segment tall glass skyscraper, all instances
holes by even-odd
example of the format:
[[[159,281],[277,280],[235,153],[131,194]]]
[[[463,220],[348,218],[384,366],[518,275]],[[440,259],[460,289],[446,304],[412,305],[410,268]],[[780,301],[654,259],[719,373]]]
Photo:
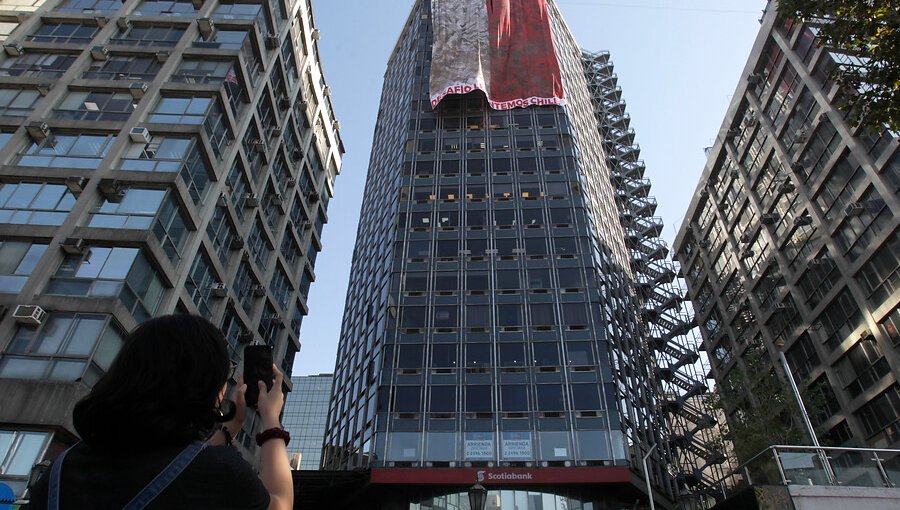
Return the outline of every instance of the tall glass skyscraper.
[[[485,483],[547,483],[534,491],[565,491],[546,476],[554,472],[563,485],[584,475],[583,482],[621,484],[605,496],[581,494],[581,500],[625,501],[644,456],[650,449],[650,476],[659,498],[676,498],[679,455],[672,440],[676,414],[689,407],[706,387],[688,373],[698,357],[671,343],[691,329],[691,320],[668,311],[679,309],[680,298],[661,288],[676,277],[672,266],[655,266],[668,255],[651,218],[654,207],[613,74],[601,55],[583,55],[552,1],[546,4],[567,103],[495,111],[480,92],[447,96],[433,109],[429,96],[436,2],[417,1],[387,66],[348,290],[323,459],[325,469],[373,468],[373,480],[403,479],[406,484],[435,477]],[[712,463],[691,458],[691,476]],[[698,410],[697,421],[716,423]],[[682,440],[694,444],[693,432]]]
[[[333,378],[331,373],[314,375],[291,377],[292,391],[286,398],[282,418],[282,426],[291,433],[292,440],[288,446],[288,452],[293,469],[316,470],[320,468],[322,446],[326,425]]]
[[[274,347],[275,361],[288,374],[299,347],[299,333],[334,180],[339,172],[343,148],[318,54],[310,1],[126,0],[0,1],[4,30],[11,30],[0,55],[0,393],[0,480],[22,495],[32,464],[53,457],[78,440],[71,423],[71,408],[107,370],[128,331],[151,316],[172,313],[199,313],[221,327],[238,362],[244,345],[254,340]],[[256,446],[252,439],[259,425],[253,412],[237,438],[250,454]]]

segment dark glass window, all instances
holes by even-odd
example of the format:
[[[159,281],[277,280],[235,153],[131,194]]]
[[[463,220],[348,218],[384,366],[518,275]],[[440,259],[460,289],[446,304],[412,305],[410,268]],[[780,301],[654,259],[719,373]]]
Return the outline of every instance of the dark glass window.
[[[562,385],[558,384],[542,384],[536,386],[538,409],[541,411],[561,411],[565,410],[565,403]]]
[[[394,412],[406,413],[415,412],[419,412],[421,407],[421,388],[417,386],[398,386],[394,388],[394,404],[393,408]]]
[[[487,248],[487,239],[466,239],[466,249],[470,251],[470,256],[475,257],[481,257],[485,256]]]
[[[586,309],[583,303],[562,303],[563,322],[567,327],[580,326],[586,326],[588,323],[588,318]]]
[[[501,343],[499,346],[500,366],[508,367],[519,366],[523,366],[526,364],[525,351],[525,345],[520,343]]]
[[[490,344],[466,344],[466,367],[486,367],[491,365],[490,357]]]
[[[486,328],[490,327],[490,307],[487,305],[466,305],[466,327],[471,328]]]
[[[398,368],[422,368],[423,364],[423,354],[424,346],[421,344],[400,344],[398,351]]]
[[[474,385],[465,387],[466,400],[466,412],[488,412],[492,411],[492,390],[491,386]]]
[[[515,255],[515,251],[518,247],[518,240],[514,238],[504,238],[502,239],[497,239],[496,242],[497,254],[500,256],[510,256]]]
[[[454,305],[439,305],[434,307],[434,318],[433,327],[439,328],[456,327],[457,325],[458,307]]]
[[[559,344],[555,342],[540,342],[532,344],[532,346],[534,357],[534,364],[537,366],[560,366],[559,353]]]
[[[594,364],[594,358],[590,342],[567,342],[566,347],[568,355],[567,360],[569,365],[581,366]]]
[[[521,287],[520,280],[520,273],[516,270],[501,270],[496,272],[497,288],[501,290],[507,290],[518,289]]]
[[[528,289],[548,289],[552,288],[550,274],[550,270],[545,268],[537,268],[533,269],[528,269]]]
[[[423,272],[416,272],[412,273],[407,273],[405,277],[404,288],[405,292],[422,292],[426,290],[427,286],[427,273]]]
[[[436,413],[451,413],[457,411],[457,403],[456,386],[430,386],[430,393],[429,411]]]
[[[555,326],[557,323],[554,311],[554,305],[550,303],[536,303],[530,304],[531,322],[532,326]]]
[[[519,412],[528,411],[527,387],[523,385],[503,385],[501,388],[501,396],[502,410],[506,412]]]
[[[434,368],[457,368],[457,344],[436,344],[432,346],[431,366]]]
[[[574,254],[577,253],[577,247],[576,238],[568,237],[562,237],[560,238],[554,238],[553,242],[554,244],[554,253],[558,255]]]
[[[576,410],[597,410],[602,408],[600,400],[599,387],[595,382],[591,384],[572,384],[571,388],[573,399],[573,405]]]
[[[425,315],[426,307],[422,306],[407,306],[402,308],[402,314],[401,327],[406,328],[420,328],[424,327],[426,314]]]
[[[524,242],[526,254],[530,256],[534,256],[547,255],[548,252],[546,242],[544,238],[525,238]]]
[[[455,271],[443,271],[434,273],[434,290],[439,291],[453,291],[458,289],[458,273]]]
[[[504,327],[510,327],[521,326],[523,322],[522,317],[522,306],[518,304],[502,304],[497,306],[498,319],[497,321],[499,326]]]
[[[481,271],[466,271],[466,288],[470,291],[485,291],[489,290],[489,273]]]
[[[578,288],[582,287],[581,269],[576,268],[561,268],[556,271],[559,279],[559,288]]]

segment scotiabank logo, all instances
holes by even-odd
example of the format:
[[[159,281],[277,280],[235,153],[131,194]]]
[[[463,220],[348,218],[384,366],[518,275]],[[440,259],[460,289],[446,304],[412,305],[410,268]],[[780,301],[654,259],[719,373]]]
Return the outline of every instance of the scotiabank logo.
[[[477,482],[492,481],[530,481],[534,480],[534,475],[530,472],[493,471],[477,471]]]

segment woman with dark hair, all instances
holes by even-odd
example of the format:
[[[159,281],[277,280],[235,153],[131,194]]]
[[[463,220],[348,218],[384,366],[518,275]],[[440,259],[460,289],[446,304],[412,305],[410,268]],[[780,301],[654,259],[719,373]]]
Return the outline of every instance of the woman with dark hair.
[[[175,315],[151,319],[134,329],[107,373],[96,384],[89,395],[76,404],[73,415],[74,426],[83,440],[60,456],[41,480],[31,490],[30,510],[153,509],[289,509],[293,507],[293,487],[286,447],[289,436],[278,424],[284,401],[281,372],[274,367],[275,380],[271,392],[259,381],[258,411],[263,431],[256,438],[260,448],[260,471],[258,475],[231,444],[232,436],[240,430],[247,412],[244,396],[247,387],[240,382],[232,395],[233,404],[224,397],[233,368],[222,333],[206,319],[197,316]]]

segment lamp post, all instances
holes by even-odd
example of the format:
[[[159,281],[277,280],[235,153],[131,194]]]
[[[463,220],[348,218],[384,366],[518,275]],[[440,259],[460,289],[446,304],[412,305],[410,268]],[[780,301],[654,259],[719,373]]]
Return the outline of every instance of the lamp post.
[[[644,472],[646,488],[651,510],[655,510],[655,505],[652,488],[651,486],[649,472],[647,462],[648,457],[653,453],[657,446],[655,443],[647,452],[643,457],[642,461]]]
[[[476,481],[476,484],[469,488],[468,493],[469,501],[471,510],[484,510],[488,492],[486,488]]]

